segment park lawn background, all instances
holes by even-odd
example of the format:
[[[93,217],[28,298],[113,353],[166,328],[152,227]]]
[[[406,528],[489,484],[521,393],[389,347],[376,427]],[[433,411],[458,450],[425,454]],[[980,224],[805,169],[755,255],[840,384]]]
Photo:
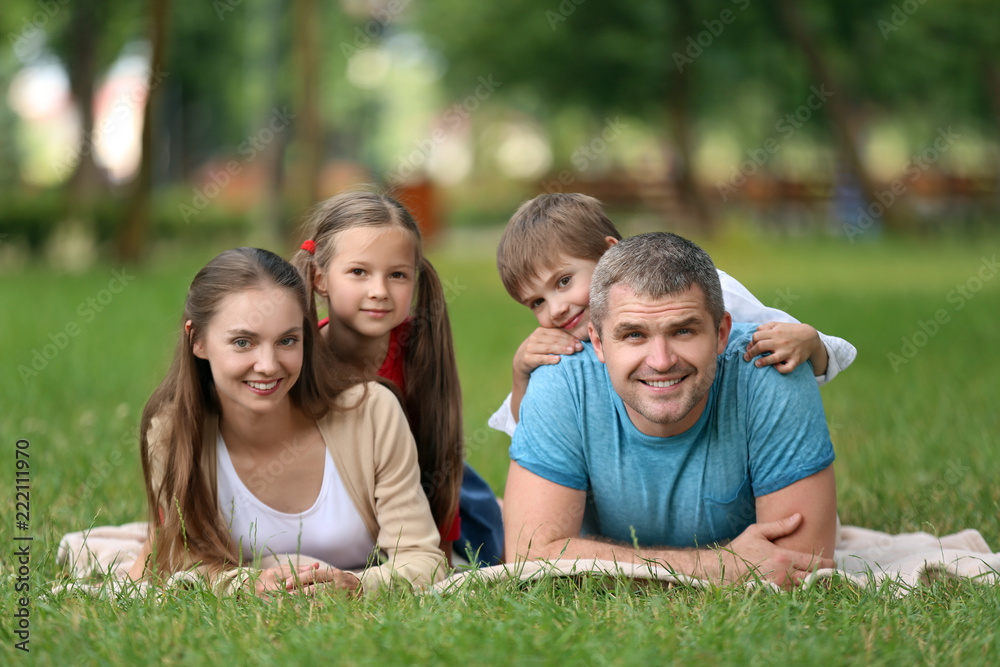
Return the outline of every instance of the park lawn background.
[[[440,662],[612,663],[701,661],[710,664],[809,664],[822,661],[892,664],[989,664],[999,653],[1000,589],[976,584],[937,582],[900,599],[872,587],[804,590],[782,595],[733,588],[707,591],[649,589],[620,581],[570,580],[474,589],[448,598],[390,594],[377,599],[219,599],[205,591],[171,591],[160,599],[94,599],[49,591],[62,572],[55,562],[56,544],[65,531],[142,519],[144,502],[135,428],[142,409],[174,353],[184,292],[197,269],[224,247],[161,247],[146,266],[130,268],[105,264],[73,276],[40,264],[0,273],[0,451],[7,462],[0,486],[6,508],[0,526],[0,664],[24,657],[36,664],[214,664],[328,660],[343,664]],[[839,512],[843,522],[894,532],[924,530],[943,534],[974,526],[1000,551],[1000,439],[998,425],[1000,283],[993,264],[998,238],[889,241],[878,238],[781,240],[731,236],[703,243],[721,268],[740,280],[759,298],[858,346],[858,361],[822,391],[836,452]],[[468,460],[502,494],[507,469],[507,437],[484,426],[509,389],[511,354],[535,325],[531,315],[506,295],[495,273],[493,233],[456,234],[429,250],[445,285],[462,379]],[[28,656],[14,649],[14,534],[14,449],[18,438],[31,442],[31,632]]]

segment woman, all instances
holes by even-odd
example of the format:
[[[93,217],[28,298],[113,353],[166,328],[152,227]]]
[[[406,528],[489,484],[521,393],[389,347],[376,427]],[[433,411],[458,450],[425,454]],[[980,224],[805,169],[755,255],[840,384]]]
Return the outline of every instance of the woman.
[[[369,592],[400,578],[420,587],[444,577],[444,561],[431,511],[422,490],[415,446],[400,405],[390,390],[377,384],[356,385],[331,371],[339,367],[316,342],[317,324],[309,314],[303,280],[292,266],[269,251],[242,248],[221,253],[197,274],[188,293],[180,339],[170,371],[147,404],[141,421],[141,450],[151,523],[150,540],[130,574],[134,579],[150,573],[173,573],[196,565],[214,581],[246,583],[244,564],[262,570],[253,578],[255,590],[329,587]]]

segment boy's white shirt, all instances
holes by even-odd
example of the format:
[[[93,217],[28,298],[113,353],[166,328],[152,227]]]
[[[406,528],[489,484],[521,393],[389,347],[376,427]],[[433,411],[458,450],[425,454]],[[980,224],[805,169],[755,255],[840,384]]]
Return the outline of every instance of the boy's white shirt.
[[[717,270],[721,284],[725,305],[734,322],[764,323],[774,322],[800,323],[797,319],[780,309],[766,306],[738,281],[721,270]],[[815,376],[817,383],[821,386],[830,381],[853,362],[857,353],[856,348],[845,339],[817,332],[828,353],[828,361],[826,374]],[[503,403],[487,422],[490,427],[506,433],[512,437],[517,425],[517,421],[510,408],[511,394],[508,394]]]

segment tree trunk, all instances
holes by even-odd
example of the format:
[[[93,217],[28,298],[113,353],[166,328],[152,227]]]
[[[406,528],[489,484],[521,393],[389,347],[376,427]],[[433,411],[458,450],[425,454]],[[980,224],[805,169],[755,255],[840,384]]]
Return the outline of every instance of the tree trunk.
[[[150,223],[150,200],[152,192],[154,159],[154,140],[156,136],[157,104],[162,88],[161,74],[164,61],[170,9],[170,0],[152,0],[150,19],[151,58],[148,79],[148,92],[143,117],[140,166],[117,237],[117,251],[120,258],[126,261],[137,261],[142,255]]]
[[[694,133],[691,109],[692,91],[692,70],[687,68],[683,72],[679,71],[673,76],[674,84],[669,92],[668,109],[674,142],[680,158],[680,164],[676,165],[678,194],[685,211],[700,231],[709,234],[714,230],[710,208],[697,183],[694,173]],[[678,12],[677,29],[675,36],[674,50],[684,52],[687,36],[698,32],[699,27],[695,23],[694,9],[689,0],[676,0],[675,5]]]
[[[320,107],[320,64],[318,44],[318,32],[321,25],[321,17],[316,0],[296,0],[294,4],[295,40],[295,63],[298,70],[297,109],[297,123],[294,129],[294,148],[292,152],[296,162],[289,170],[293,190],[291,196],[294,214],[301,214],[317,202],[319,195],[319,178],[324,156],[324,140]]]
[[[263,2],[249,3],[245,6],[247,26],[244,45],[245,71],[257,83],[245,87],[247,133],[254,134],[267,124],[281,101],[279,95],[282,59],[281,53],[283,0],[264,0]],[[280,247],[284,244],[286,233],[282,203],[283,167],[291,128],[276,134],[273,141],[257,155],[265,181],[251,215],[254,243],[262,247]]]
[[[821,89],[826,89],[831,95],[826,104],[828,116],[848,163],[854,173],[868,203],[876,201],[877,188],[864,163],[859,152],[858,132],[852,120],[844,90],[827,64],[814,36],[801,14],[794,0],[775,0],[778,14],[791,40],[803,54],[813,75],[817,79]],[[884,207],[882,219],[886,226],[891,226],[898,218],[889,207]]]
[[[984,74],[996,121],[1000,126],[1000,68],[993,61],[989,60],[984,63]],[[996,190],[996,203],[1000,205],[1000,186]]]
[[[65,57],[71,93],[80,119],[82,139],[77,162],[66,183],[69,196],[69,210],[74,213],[84,212],[85,216],[100,193],[106,190],[105,183],[94,159],[94,114],[93,110],[95,86],[97,37],[99,30],[96,8],[91,0],[79,0],[72,5],[69,34],[69,49],[72,57]]]

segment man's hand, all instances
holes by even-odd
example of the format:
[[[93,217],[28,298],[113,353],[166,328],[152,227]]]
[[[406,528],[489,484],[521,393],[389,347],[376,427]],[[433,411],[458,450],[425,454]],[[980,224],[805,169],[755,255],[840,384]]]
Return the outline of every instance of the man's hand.
[[[752,525],[724,547],[698,549],[661,547],[644,547],[637,549],[632,545],[580,537],[587,493],[557,484],[541,477],[512,461],[508,473],[504,507],[506,551],[509,562],[528,559],[593,558],[624,563],[656,562],[674,572],[717,583],[746,581],[753,574],[787,588],[799,583],[813,570],[834,567],[834,561],[823,553],[817,556],[774,543],[793,540],[802,534],[804,516],[816,512],[813,508],[792,512],[784,518]],[[830,468],[809,478],[815,486],[807,486],[805,480],[795,483],[793,491],[813,492],[825,507],[828,500],[821,491],[829,485],[828,494],[835,493],[831,484],[834,471]],[[767,505],[758,515],[766,515],[796,500],[797,495],[779,492],[767,497]],[[827,548],[822,541],[817,540],[816,550],[822,552]],[[813,518],[812,522],[821,527],[823,521]]]
[[[809,574],[817,569],[833,568],[835,564],[832,558],[802,553],[774,545],[775,541],[796,531],[802,522],[802,515],[797,513],[789,517],[765,523],[753,524],[726,546],[719,548],[720,568],[718,578],[727,582],[738,582],[750,580],[754,575],[787,589],[800,584]],[[704,567],[710,579],[714,564],[705,563]]]
[[[789,373],[807,360],[812,362],[815,376],[825,374],[828,361],[828,355],[825,347],[819,337],[817,330],[808,324],[799,323],[769,322],[758,326],[744,354],[744,360],[748,361],[759,356],[754,363],[758,367],[774,365],[780,373]]]

